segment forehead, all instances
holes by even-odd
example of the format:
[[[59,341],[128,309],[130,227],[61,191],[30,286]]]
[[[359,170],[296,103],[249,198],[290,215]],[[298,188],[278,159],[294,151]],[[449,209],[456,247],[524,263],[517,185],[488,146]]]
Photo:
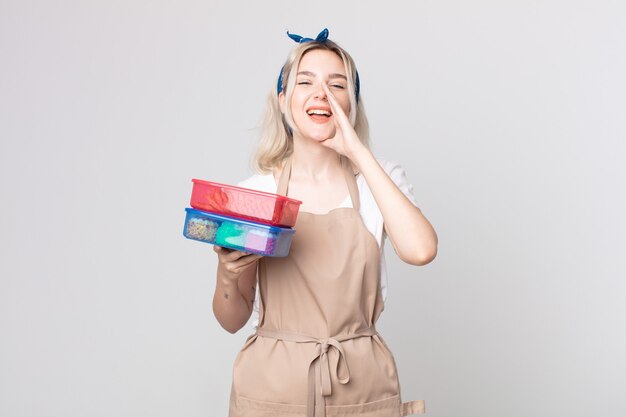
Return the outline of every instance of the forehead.
[[[298,72],[303,71],[308,71],[316,73],[336,73],[345,75],[345,71],[343,61],[335,52],[322,49],[316,49],[308,52],[302,57],[298,66]]]

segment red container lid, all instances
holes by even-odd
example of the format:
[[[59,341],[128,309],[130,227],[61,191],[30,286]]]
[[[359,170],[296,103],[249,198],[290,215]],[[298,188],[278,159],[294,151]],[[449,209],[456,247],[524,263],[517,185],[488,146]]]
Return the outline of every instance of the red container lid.
[[[283,199],[299,205],[302,204],[302,201],[294,199],[278,194],[265,192],[247,188],[241,187],[220,183],[198,179],[192,179],[192,182],[196,183],[201,184],[226,188],[238,191],[261,196]]]
[[[191,199],[191,206],[196,209],[231,216],[283,227],[291,227],[295,225],[299,209],[302,202],[279,194],[265,192],[247,188],[197,179],[192,179],[193,187]]]

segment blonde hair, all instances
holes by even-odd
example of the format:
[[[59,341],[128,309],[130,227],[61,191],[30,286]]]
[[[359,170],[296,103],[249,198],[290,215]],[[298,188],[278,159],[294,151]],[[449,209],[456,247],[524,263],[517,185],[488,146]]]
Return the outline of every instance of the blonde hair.
[[[355,89],[356,67],[352,58],[345,50],[332,41],[328,40],[324,42],[311,41],[300,44],[292,50],[282,70],[282,91],[285,95],[285,114],[281,112],[279,101],[279,94],[276,87],[268,95],[260,140],[252,159],[252,164],[259,173],[270,173],[274,167],[281,165],[283,161],[293,153],[293,130],[294,124],[291,112],[291,99],[296,80],[297,69],[302,58],[307,52],[320,49],[334,52],[342,59],[347,77],[350,100],[350,110],[349,119],[362,143],[369,148],[369,128],[361,97],[357,100]]]

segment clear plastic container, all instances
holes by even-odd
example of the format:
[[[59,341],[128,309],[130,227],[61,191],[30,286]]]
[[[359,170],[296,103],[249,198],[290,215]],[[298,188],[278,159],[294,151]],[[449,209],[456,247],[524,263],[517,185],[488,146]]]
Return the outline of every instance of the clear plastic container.
[[[281,195],[263,192],[245,188],[196,179],[192,179],[193,186],[190,206],[196,209],[241,218],[272,225],[286,227],[291,227],[295,225],[301,201],[295,200]]]
[[[283,228],[249,221],[193,209],[186,208],[186,217],[183,235],[187,238],[245,252],[275,257],[282,257],[287,256],[295,230],[290,228]]]

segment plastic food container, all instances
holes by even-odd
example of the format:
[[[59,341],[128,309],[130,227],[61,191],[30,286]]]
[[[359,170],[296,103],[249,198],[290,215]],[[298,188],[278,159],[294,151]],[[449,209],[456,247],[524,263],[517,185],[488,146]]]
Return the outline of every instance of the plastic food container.
[[[241,218],[272,225],[287,227],[293,227],[296,222],[299,208],[302,202],[281,195],[263,192],[249,189],[196,179],[193,179],[193,186],[190,206],[196,209]]]
[[[183,234],[187,238],[246,252],[275,257],[282,257],[287,256],[295,230],[290,228],[284,228],[257,223],[212,213],[204,212],[186,207],[186,219]]]

